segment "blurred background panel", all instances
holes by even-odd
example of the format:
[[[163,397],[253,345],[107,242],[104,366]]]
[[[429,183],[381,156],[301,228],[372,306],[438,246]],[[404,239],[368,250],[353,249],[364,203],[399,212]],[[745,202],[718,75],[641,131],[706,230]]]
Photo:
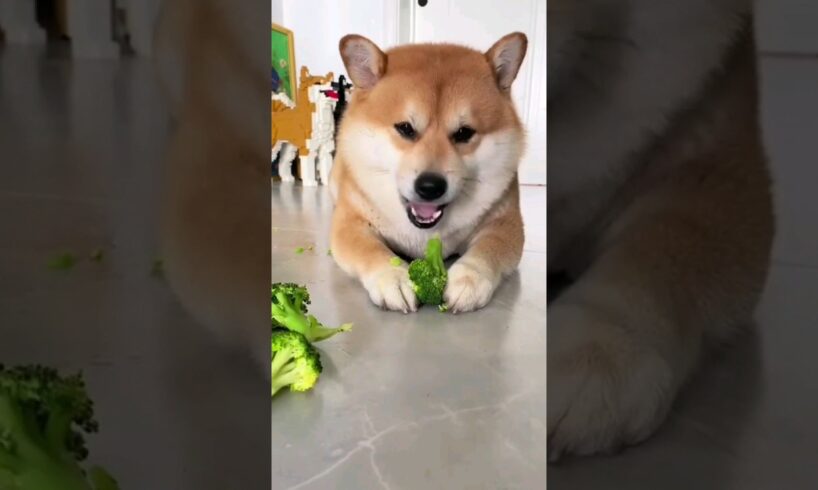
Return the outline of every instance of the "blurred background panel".
[[[692,486],[723,490],[761,490],[783,486],[790,488],[814,488],[818,483],[818,470],[812,462],[818,451],[818,424],[815,417],[818,401],[813,374],[818,367],[813,348],[818,336],[814,327],[818,322],[818,228],[814,211],[818,208],[818,137],[818,2],[810,0],[756,0],[755,21],[761,88],[762,129],[773,180],[776,228],[769,279],[756,315],[757,329],[720,352],[700,369],[662,430],[645,443],[614,457],[581,458],[549,469],[548,483],[554,488],[583,488],[686,489]]]
[[[90,462],[106,467],[119,481],[122,489],[269,489],[269,384],[246,353],[220,343],[182,306],[164,278],[158,227],[162,211],[160,197],[165,185],[165,151],[172,127],[167,103],[158,86],[151,56],[153,31],[161,4],[160,0],[0,0],[0,362],[8,365],[42,363],[67,372],[83,371],[100,424],[100,433],[89,437]],[[268,48],[264,37],[254,41],[266,61]],[[73,265],[54,267],[52,262],[67,255]],[[258,20],[267,18],[267,2],[259,2]],[[266,36],[265,20],[252,32]],[[267,100],[259,100],[257,113],[264,115]],[[260,341],[269,346],[265,330]]]

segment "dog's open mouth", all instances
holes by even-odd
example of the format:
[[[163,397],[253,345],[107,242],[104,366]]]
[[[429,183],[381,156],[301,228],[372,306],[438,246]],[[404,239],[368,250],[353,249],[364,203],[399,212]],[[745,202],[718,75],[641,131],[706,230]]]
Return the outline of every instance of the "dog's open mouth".
[[[409,202],[407,205],[407,214],[410,221],[415,226],[419,228],[430,228],[436,225],[442,218],[446,205],[437,205],[433,204]]]

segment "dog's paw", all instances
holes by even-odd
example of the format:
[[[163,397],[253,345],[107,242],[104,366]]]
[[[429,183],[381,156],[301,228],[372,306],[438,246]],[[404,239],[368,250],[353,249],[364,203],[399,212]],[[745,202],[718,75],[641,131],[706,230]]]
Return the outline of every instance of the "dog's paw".
[[[677,388],[671,367],[655,350],[636,339],[632,330],[625,329],[583,308],[567,305],[553,305],[548,312],[547,389],[548,456],[551,463],[566,455],[611,454],[626,446],[638,443],[650,436],[666,417]]]
[[[475,263],[465,261],[461,259],[452,266],[448,272],[448,278],[444,296],[444,300],[449,310],[454,313],[472,311],[484,307],[490,300],[497,285],[497,280],[491,270]]]
[[[406,267],[397,267],[390,264],[371,273],[363,282],[373,303],[380,307],[390,310],[399,311],[406,313],[417,311],[418,302]]]

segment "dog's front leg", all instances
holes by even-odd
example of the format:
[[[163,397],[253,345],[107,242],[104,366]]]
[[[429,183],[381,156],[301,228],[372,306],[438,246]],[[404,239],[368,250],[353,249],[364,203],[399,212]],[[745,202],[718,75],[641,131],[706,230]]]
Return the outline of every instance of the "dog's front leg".
[[[499,205],[498,209],[477,232],[471,240],[465,253],[448,271],[448,281],[444,297],[446,304],[453,313],[472,311],[484,307],[490,300],[504,277],[516,269],[521,259],[524,240],[523,224],[518,205],[518,192],[515,186],[507,200]]]
[[[733,202],[692,194],[677,201],[676,207],[627,217],[629,224],[612,233],[595,261],[584,275],[548,308],[548,359],[547,363],[549,459],[554,460],[567,453],[583,455],[608,452],[646,439],[664,420],[679,389],[695,367],[706,337],[724,339],[750,319],[766,273],[769,250],[771,219],[763,204],[752,206],[738,198]],[[757,201],[763,203],[769,198],[758,192]]]
[[[408,273],[408,265],[402,264],[397,266],[392,264],[391,259],[396,256],[384,243],[367,221],[348,208],[346,203],[341,202],[337,207],[333,216],[331,235],[331,245],[332,255],[336,262],[344,271],[360,280],[367,291],[373,303],[385,309],[408,312],[417,310],[418,304]]]

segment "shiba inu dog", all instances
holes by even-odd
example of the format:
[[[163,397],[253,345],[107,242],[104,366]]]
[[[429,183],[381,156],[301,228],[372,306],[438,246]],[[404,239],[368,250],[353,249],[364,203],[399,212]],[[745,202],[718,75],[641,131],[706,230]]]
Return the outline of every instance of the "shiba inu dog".
[[[548,273],[567,272],[574,281],[549,305],[547,374],[549,458],[553,461],[563,455],[604,453],[647,439],[664,421],[679,390],[690,377],[709,343],[728,341],[749,322],[766,277],[773,231],[769,177],[760,135],[750,0],[620,1],[551,0],[548,9],[549,175],[548,210]]]
[[[165,276],[182,304],[200,321],[230,343],[252,350],[255,361],[268,373],[270,365],[268,295],[270,280],[270,224],[269,149],[270,145],[269,78],[269,55],[262,47],[269,41],[268,25],[258,22],[257,14],[269,8],[269,4],[259,0],[232,2],[224,0],[165,0],[155,32],[154,56],[158,77],[165,92],[174,122],[168,145],[162,194],[160,239]]]
[[[336,160],[329,180],[335,203],[331,234],[332,255],[343,270],[359,279],[374,303],[386,309],[410,312],[419,307],[405,266],[395,267],[389,262],[398,253],[408,257],[422,257],[427,240],[434,234],[441,235],[445,255],[461,255],[451,268],[444,298],[452,312],[467,312],[486,306],[504,276],[515,270],[521,258],[524,236],[519,205],[517,171],[524,145],[524,133],[509,93],[527,49],[527,38],[521,33],[512,33],[500,39],[485,53],[450,44],[427,44],[396,47],[385,52],[363,36],[349,35],[340,40],[340,53],[355,89],[338,132]]]

